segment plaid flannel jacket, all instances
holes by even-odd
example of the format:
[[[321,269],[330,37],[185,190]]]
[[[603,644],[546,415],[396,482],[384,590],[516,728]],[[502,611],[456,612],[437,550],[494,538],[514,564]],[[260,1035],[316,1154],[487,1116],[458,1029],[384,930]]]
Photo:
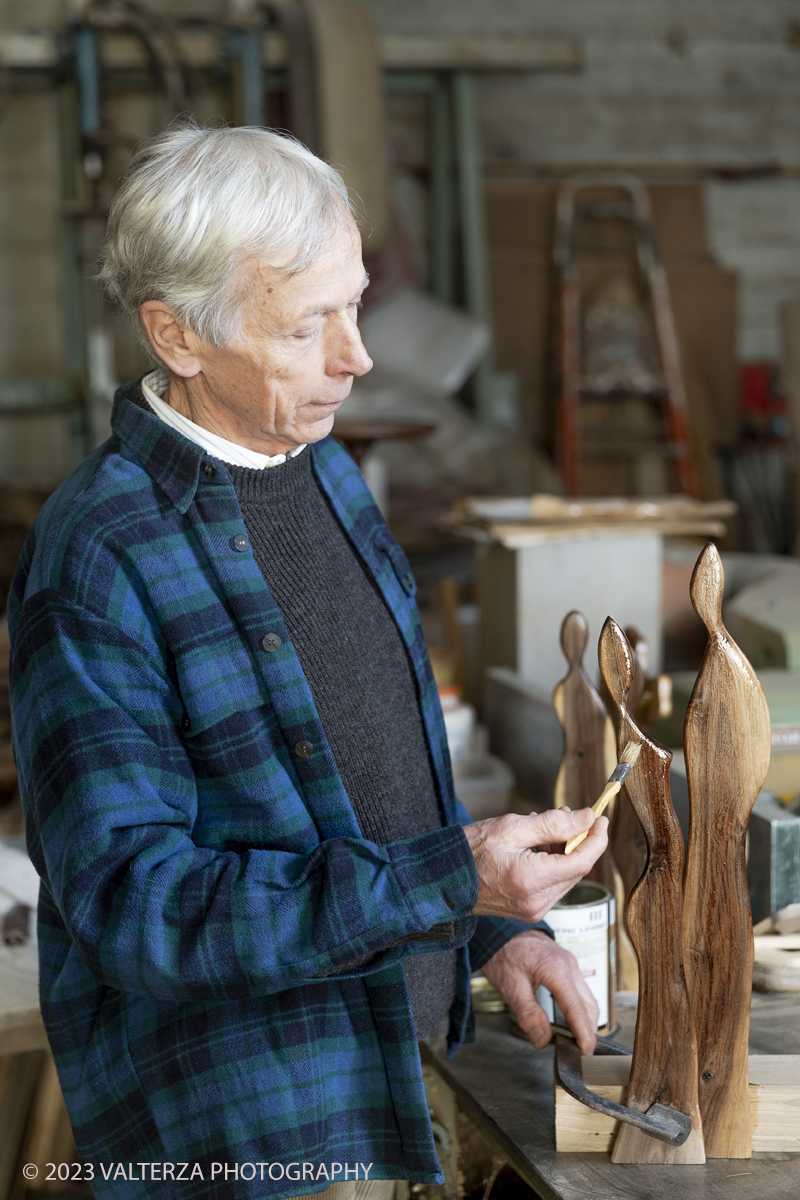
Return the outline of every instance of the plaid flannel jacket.
[[[328,1179],[277,1182],[261,1169],[253,1181],[210,1179],[210,1163],[372,1163],[371,1177],[441,1182],[400,956],[459,945],[458,997],[450,1012],[450,1052],[470,1035],[469,976],[523,924],[469,916],[477,895],[477,873],[456,811],[441,711],[422,637],[409,567],[350,457],[330,437],[310,448],[316,477],[389,607],[410,654],[446,828],[380,848],[362,838],[286,627],[251,554],[233,548],[245,526],[226,467],[131,400],[131,384],[117,392],[110,439],[48,501],[24,549],[9,602],[15,744],[32,858],[41,877],[39,924],[42,1010],[80,1153],[93,1164],[177,1161],[200,1164],[204,1179],[170,1185],[170,1196],[278,1197],[326,1189]],[[127,1200],[160,1193],[161,1184],[99,1177],[92,1184],[99,1196]],[[457,942],[389,943],[456,920]],[[300,742],[312,743],[310,758],[296,750]]]

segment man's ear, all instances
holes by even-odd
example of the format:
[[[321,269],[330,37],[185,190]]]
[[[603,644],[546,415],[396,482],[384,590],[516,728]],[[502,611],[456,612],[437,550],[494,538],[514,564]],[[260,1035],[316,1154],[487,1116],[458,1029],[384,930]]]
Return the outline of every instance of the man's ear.
[[[200,339],[190,330],[186,328],[170,307],[161,301],[145,301],[140,307],[139,314],[149,340],[156,354],[176,375],[187,378],[197,375],[203,368],[198,352],[201,346]]]

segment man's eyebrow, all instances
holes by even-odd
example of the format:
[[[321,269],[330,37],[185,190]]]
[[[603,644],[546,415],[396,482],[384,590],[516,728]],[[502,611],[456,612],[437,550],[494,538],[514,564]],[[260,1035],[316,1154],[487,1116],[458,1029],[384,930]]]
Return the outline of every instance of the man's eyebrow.
[[[302,320],[316,313],[326,311],[324,308],[317,305],[313,305],[296,316],[295,320]],[[365,290],[369,285],[370,279],[369,274],[365,272],[359,288],[359,294]]]

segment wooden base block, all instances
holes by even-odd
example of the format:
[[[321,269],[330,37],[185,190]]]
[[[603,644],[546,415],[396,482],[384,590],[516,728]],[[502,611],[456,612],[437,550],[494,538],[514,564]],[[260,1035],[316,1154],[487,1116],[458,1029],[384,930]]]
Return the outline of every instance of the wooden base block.
[[[610,1159],[613,1163],[664,1164],[703,1165],[706,1161],[701,1128],[694,1128],[686,1142],[678,1148],[648,1136],[636,1127],[619,1122]],[[696,1119],[699,1124],[699,1112]]]
[[[800,1154],[800,1055],[750,1055],[749,1060],[749,1093],[752,1127],[752,1148],[754,1152],[775,1152]],[[587,1107],[569,1096],[556,1080],[555,1105],[556,1150],[560,1152],[587,1152],[610,1153],[622,1124]],[[607,1099],[624,1105],[632,1056],[584,1056],[582,1060],[584,1082],[589,1089]],[[642,1139],[655,1147],[655,1157],[626,1158],[625,1161],[650,1162],[703,1161],[703,1159],[662,1157],[662,1149],[676,1153],[665,1144],[641,1134]],[[625,1125],[627,1139],[628,1132],[638,1132]],[[694,1132],[686,1144],[690,1146],[695,1137]]]

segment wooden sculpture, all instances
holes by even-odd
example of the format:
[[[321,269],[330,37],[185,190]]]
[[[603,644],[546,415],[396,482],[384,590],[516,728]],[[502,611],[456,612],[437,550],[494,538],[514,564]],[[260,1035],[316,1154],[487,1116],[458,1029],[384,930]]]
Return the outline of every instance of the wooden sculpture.
[[[640,981],[638,1014],[627,1106],[645,1113],[656,1101],[693,1116],[693,1131],[683,1146],[673,1147],[652,1138],[629,1125],[620,1125],[611,1160],[616,1163],[703,1163],[705,1159],[698,1093],[697,1053],[683,971],[681,939],[681,882],[683,863],[683,841],[672,805],[669,784],[670,752],[644,734],[628,712],[628,699],[634,668],[631,649],[620,627],[609,617],[602,630],[599,648],[601,671],[618,715],[618,751],[631,741],[641,744],[641,753],[624,786],[645,834],[648,848],[647,866],[628,899],[627,927],[639,957]]]
[[[569,665],[568,673],[554,690],[553,703],[564,732],[564,751],[555,787],[555,807],[569,806],[572,810],[592,806],[598,798],[609,775],[616,764],[615,742],[612,724],[606,707],[583,669],[583,660],[589,633],[587,620],[579,611],[570,611],[562,623],[560,637],[562,649]],[[608,848],[587,875],[587,879],[602,883],[614,892],[614,866],[611,852]]]
[[[574,809],[594,804],[616,763],[616,740],[608,709],[583,669],[583,660],[589,633],[587,620],[579,611],[571,611],[563,620],[560,637],[562,650],[569,665],[568,673],[554,691],[553,704],[564,732],[564,752],[556,783],[554,802],[555,807],[569,806]],[[624,882],[614,861],[613,847],[609,848],[586,877],[602,883],[613,892],[616,903],[616,984],[623,991],[635,991],[638,987],[638,967],[635,953],[621,922],[626,894]],[[614,806],[624,799],[621,793],[615,798]],[[633,814],[632,819],[638,831],[638,822]]]
[[[613,858],[623,884],[622,908],[645,867],[647,856],[647,846],[642,828],[624,789],[617,799],[610,830],[610,844]],[[649,650],[646,640],[635,628],[631,627],[624,631],[632,650],[633,664],[633,677],[627,701],[629,711],[634,714],[646,687]],[[613,714],[617,713],[604,684],[603,690],[606,694]]]
[[[756,674],[720,619],[725,574],[715,545],[706,545],[694,570],[690,590],[693,606],[708,630],[709,641],[685,718],[684,741],[690,804],[690,826],[684,894],[683,949],[692,1018],[697,1039],[700,1080],[700,1103],[708,1157],[725,1158],[751,1156],[751,1121],[748,1094],[747,1058],[753,958],[753,939],[745,860],[745,837],[749,816],[769,766],[771,741],[768,705]]]

